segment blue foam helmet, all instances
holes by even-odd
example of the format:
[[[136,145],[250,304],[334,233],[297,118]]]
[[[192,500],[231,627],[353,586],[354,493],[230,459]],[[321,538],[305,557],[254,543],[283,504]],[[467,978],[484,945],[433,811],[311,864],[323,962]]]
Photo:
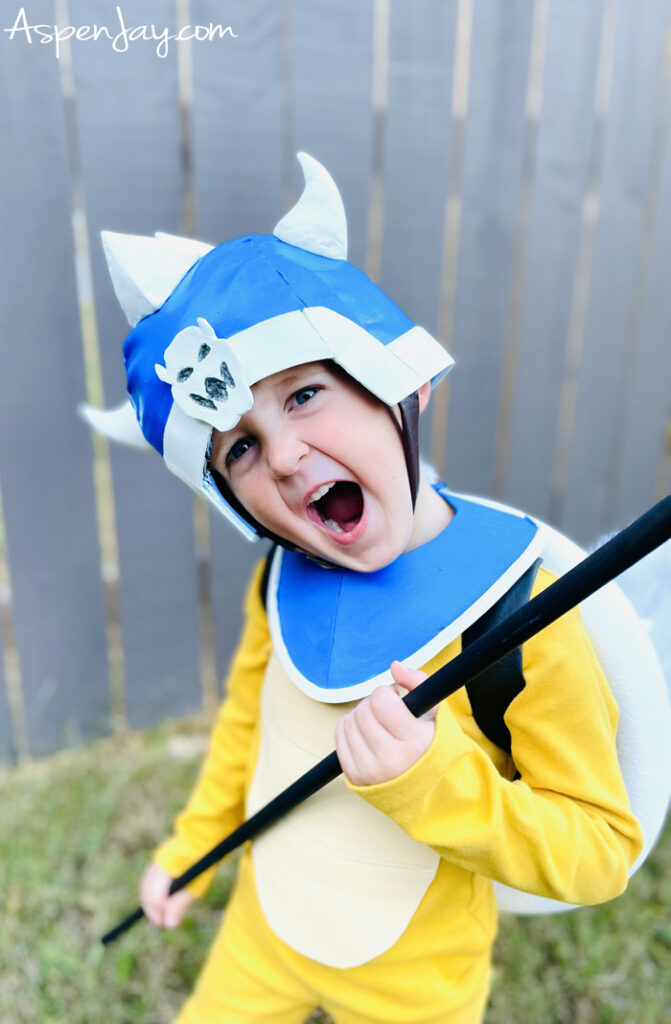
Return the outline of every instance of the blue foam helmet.
[[[347,226],[341,197],[331,177],[317,160],[300,153],[306,184],[300,200],[269,235],[250,234],[215,247],[163,234],[153,238],[101,233],[115,292],[133,328],[123,345],[130,402],[112,412],[79,407],[89,423],[112,439],[155,448],[171,470],[252,538],[260,532],[227,501],[212,477],[207,457],[213,428],[229,431],[253,405],[252,385],[263,378],[298,364],[331,359],[389,407],[402,402],[428,381],[438,382],[454,361],[430,334],[415,324],[368,277],[347,262]]]

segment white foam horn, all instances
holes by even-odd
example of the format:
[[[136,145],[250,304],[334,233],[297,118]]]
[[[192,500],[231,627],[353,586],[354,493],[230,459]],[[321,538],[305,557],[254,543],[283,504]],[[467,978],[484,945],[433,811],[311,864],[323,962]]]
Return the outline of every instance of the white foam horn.
[[[316,159],[301,151],[297,155],[303,170],[305,181],[304,191],[296,204],[277,224],[273,233],[280,240],[310,252],[336,259],[347,259],[347,225],[343,203],[337,187],[328,172]]]
[[[211,245],[191,239],[162,234],[152,237],[124,234],[107,231],[101,231],[101,238],[114,290],[131,326],[135,326],[141,319],[159,309],[179,282],[196,261],[212,249]]]
[[[77,412],[86,423],[99,433],[111,440],[141,449],[149,449],[151,446],[142,433],[131,403],[127,400],[118,407],[111,409],[98,409],[91,406],[87,403],[80,403],[77,408]]]

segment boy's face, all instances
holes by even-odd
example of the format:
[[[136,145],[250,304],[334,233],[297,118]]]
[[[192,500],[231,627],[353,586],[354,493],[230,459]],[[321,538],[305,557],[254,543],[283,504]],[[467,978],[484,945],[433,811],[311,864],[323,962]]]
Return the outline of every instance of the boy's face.
[[[413,513],[406,466],[398,423],[391,410],[346,376],[322,363],[309,363],[277,373],[253,385],[254,406],[231,431],[213,433],[212,464],[226,478],[239,501],[263,526],[308,552],[358,571],[373,571],[390,563],[410,545],[413,528]],[[420,394],[422,407],[428,399],[428,386]]]

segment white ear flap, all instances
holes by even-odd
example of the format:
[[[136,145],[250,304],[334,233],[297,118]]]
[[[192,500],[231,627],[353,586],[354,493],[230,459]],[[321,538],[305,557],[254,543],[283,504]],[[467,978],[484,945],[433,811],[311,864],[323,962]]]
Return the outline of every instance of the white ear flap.
[[[306,153],[297,153],[305,178],[305,188],[298,202],[277,224],[273,233],[280,240],[316,254],[343,260],[347,258],[347,226],[344,208],[340,194],[332,178],[321,164]]]
[[[131,326],[160,307],[191,266],[203,255],[211,250],[212,246],[189,239],[160,235],[155,238],[102,231],[101,238],[115,292]]]
[[[141,449],[147,449],[152,447],[144,437],[131,404],[128,400],[118,407],[108,410],[95,408],[85,403],[80,403],[77,408],[79,415],[94,429],[111,440]]]

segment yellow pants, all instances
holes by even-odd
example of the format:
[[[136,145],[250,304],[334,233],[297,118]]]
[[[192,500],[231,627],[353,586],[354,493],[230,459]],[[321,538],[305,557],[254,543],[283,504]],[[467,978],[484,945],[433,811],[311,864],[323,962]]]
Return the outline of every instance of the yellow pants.
[[[477,1024],[482,1021],[488,996],[490,968],[489,956],[461,958],[422,955],[421,936],[412,934],[412,923],[402,937],[385,953],[358,967],[343,969],[329,967],[298,954],[270,931],[257,901],[251,859],[247,853],[241,861],[237,885],[222,924],[191,997],[186,1001],[175,1024],[302,1024],[317,1005],[330,1013],[337,1024]]]

